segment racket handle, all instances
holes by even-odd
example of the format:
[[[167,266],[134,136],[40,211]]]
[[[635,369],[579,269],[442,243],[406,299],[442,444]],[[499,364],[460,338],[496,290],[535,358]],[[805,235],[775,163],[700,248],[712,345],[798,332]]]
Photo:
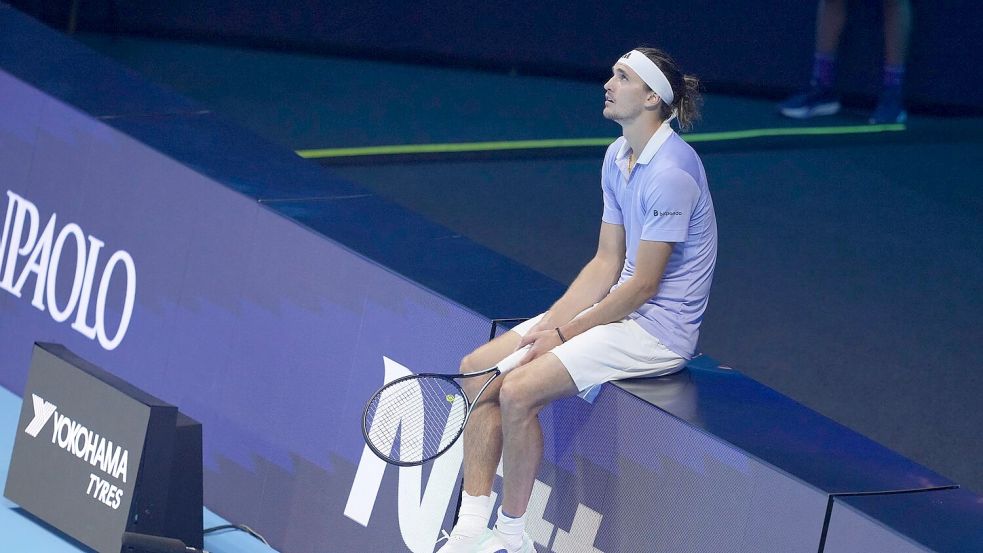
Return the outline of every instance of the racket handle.
[[[510,371],[516,367],[523,356],[527,353],[531,346],[531,344],[523,347],[509,355],[497,364],[497,367],[502,374],[504,374]]]

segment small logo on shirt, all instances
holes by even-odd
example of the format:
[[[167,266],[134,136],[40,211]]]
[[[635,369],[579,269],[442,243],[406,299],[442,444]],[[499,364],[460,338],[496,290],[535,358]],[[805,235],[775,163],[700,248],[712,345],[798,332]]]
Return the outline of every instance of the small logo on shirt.
[[[660,211],[657,209],[653,209],[653,216],[673,216],[682,215],[682,211]]]

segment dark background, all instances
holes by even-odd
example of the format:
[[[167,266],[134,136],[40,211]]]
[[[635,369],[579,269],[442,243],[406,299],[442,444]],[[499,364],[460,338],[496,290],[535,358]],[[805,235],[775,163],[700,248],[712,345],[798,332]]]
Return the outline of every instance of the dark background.
[[[702,77],[711,91],[782,95],[807,83],[813,50],[816,6],[813,1],[765,0],[738,2],[726,0],[696,0],[685,2],[589,2],[500,0],[493,2],[366,0],[351,3],[326,0],[197,0],[149,1],[78,0],[76,30],[194,40],[319,53],[506,70],[529,74],[595,79],[609,71],[611,52],[624,50],[626,44],[652,43],[669,46],[682,66]],[[975,0],[916,1],[907,80],[907,99],[917,110],[933,112],[962,112],[983,110],[983,82],[977,69],[983,61],[983,5]],[[850,12],[841,47],[839,82],[849,101],[870,104],[880,85],[883,51],[881,1],[849,1]],[[70,0],[13,0],[13,6],[63,29],[72,24]]]

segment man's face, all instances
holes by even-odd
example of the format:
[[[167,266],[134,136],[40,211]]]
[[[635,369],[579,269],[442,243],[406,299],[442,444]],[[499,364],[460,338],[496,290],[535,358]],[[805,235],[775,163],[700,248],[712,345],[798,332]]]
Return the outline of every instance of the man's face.
[[[646,100],[655,95],[631,68],[618,62],[612,68],[612,77],[604,84],[605,96],[603,114],[605,118],[622,123],[629,122],[637,118],[646,109]]]

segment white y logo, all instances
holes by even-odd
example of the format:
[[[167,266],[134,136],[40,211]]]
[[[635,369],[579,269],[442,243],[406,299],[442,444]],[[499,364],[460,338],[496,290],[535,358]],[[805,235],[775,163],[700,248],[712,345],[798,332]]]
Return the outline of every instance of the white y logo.
[[[57,409],[57,406],[46,401],[35,394],[32,393],[34,413],[34,419],[25,427],[25,432],[31,436],[36,438],[39,433]]]

